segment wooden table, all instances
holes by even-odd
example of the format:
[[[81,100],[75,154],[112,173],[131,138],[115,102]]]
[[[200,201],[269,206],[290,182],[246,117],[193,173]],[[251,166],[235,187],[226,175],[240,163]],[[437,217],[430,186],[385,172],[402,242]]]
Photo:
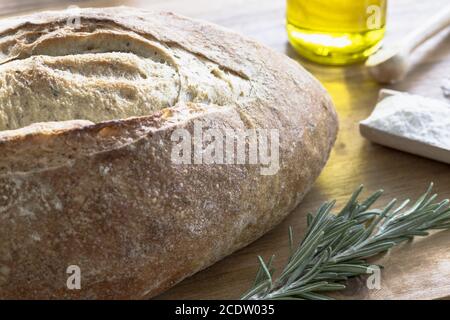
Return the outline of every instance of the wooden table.
[[[193,17],[205,19],[240,32],[296,59],[318,78],[331,93],[340,117],[340,133],[330,160],[314,187],[299,207],[281,224],[259,240],[218,263],[186,280],[159,297],[163,299],[237,299],[249,287],[257,268],[256,255],[267,257],[276,252],[275,267],[281,267],[288,254],[287,229],[292,225],[297,236],[301,236],[305,228],[305,214],[314,210],[326,199],[336,199],[342,204],[357,186],[363,182],[369,192],[384,188],[386,195],[380,203],[384,204],[394,197],[401,199],[418,197],[432,180],[441,198],[450,197],[450,166],[373,144],[361,137],[358,130],[358,122],[369,115],[376,101],[380,86],[371,80],[364,69],[359,65],[344,68],[319,66],[308,62],[298,57],[288,44],[284,28],[285,0],[152,0],[131,1],[87,1],[74,3],[80,6],[99,6],[125,4],[154,9],[170,10]],[[363,280],[355,280],[339,298],[389,299],[393,298],[416,299],[437,299],[450,297],[450,232],[440,232],[404,245],[376,261],[385,265],[381,282],[382,290],[368,290]],[[444,99],[440,87],[441,81],[450,74],[450,33],[445,33],[431,41],[417,53],[417,65],[405,81],[389,88]],[[388,30],[386,42],[394,42],[447,4],[448,0],[394,0],[389,3]],[[64,8],[71,2],[48,0],[40,2],[35,0],[13,1],[0,0],[0,15],[9,15],[44,8]]]

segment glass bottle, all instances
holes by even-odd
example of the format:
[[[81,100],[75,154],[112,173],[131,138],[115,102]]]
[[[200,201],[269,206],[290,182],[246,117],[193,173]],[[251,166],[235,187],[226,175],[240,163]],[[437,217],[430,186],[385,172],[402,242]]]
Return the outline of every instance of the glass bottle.
[[[322,64],[343,65],[363,61],[378,49],[385,34],[387,0],[287,0],[287,29],[289,40],[298,53],[308,59]]]

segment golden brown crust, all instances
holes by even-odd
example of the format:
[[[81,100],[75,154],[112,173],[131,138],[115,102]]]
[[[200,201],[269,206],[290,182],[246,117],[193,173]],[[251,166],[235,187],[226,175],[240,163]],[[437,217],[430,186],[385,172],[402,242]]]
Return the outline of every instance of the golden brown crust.
[[[128,8],[82,9],[81,20],[82,32],[127,33],[131,37],[142,37],[171,52],[178,50],[195,57],[205,65],[210,63],[215,72],[224,72],[222,80],[233,81],[232,89],[238,83],[243,93],[237,98],[233,89],[225,97],[205,86],[205,101],[195,100],[188,94],[179,96],[167,109],[162,105],[136,117],[97,122],[70,122],[45,125],[0,132],[0,293],[0,298],[141,298],[151,297],[257,239],[283,219],[301,200],[325,165],[337,134],[337,117],[329,96],[318,82],[294,61],[255,42],[217,26],[168,13],[154,13]],[[280,130],[280,171],[275,175],[261,175],[259,165],[176,165],[171,160],[172,133],[180,127],[192,132],[195,120],[201,122],[204,128],[227,129],[265,128]],[[63,10],[0,22],[0,45],[6,48],[0,55],[0,76],[12,71],[12,63],[24,65],[21,60],[46,59],[45,52],[65,45],[48,42],[40,47],[35,44],[42,39],[43,30],[59,32],[62,39],[70,33],[64,26],[71,14]],[[66,268],[72,264],[79,265],[82,273],[82,290],[68,290]],[[172,65],[180,65],[178,73],[183,77],[183,64],[175,57]],[[22,32],[27,42],[17,42],[17,35]],[[3,93],[3,99],[10,101],[7,93]],[[180,93],[185,84],[180,80]]]

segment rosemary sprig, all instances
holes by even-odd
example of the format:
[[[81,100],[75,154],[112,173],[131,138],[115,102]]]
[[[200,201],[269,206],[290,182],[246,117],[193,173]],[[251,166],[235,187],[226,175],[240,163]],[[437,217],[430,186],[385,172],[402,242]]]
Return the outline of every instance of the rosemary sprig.
[[[258,256],[259,268],[253,286],[241,299],[331,299],[322,293],[345,289],[345,283],[349,278],[366,274],[371,271],[371,266],[367,263],[366,259],[384,252],[401,243],[412,239],[416,236],[426,236],[430,230],[445,229],[450,229],[450,215],[449,200],[435,202],[437,195],[431,193],[432,183],[426,193],[419,198],[416,203],[408,208],[409,200],[404,201],[400,206],[395,207],[395,199],[382,209],[370,209],[382,194],[382,190],[376,192],[359,204],[358,197],[363,189],[362,185],[355,191],[344,208],[335,215],[331,212],[335,205],[335,201],[324,203],[315,214],[307,214],[307,230],[304,238],[296,248],[293,243],[293,230],[289,228],[290,257],[277,279],[274,278],[274,270],[272,266],[273,255],[266,264],[262,257]]]

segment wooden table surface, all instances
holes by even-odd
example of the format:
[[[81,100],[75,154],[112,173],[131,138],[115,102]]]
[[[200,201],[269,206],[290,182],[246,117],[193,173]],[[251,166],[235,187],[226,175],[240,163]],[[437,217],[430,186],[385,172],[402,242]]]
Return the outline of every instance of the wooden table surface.
[[[169,10],[193,17],[207,20],[238,31],[288,55],[302,64],[319,79],[329,91],[335,103],[340,119],[340,132],[330,160],[312,190],[300,205],[285,221],[259,240],[218,263],[186,280],[159,297],[163,299],[238,299],[252,282],[257,266],[256,255],[267,257],[276,253],[275,267],[281,267],[287,257],[288,252],[287,229],[292,225],[299,238],[305,229],[305,214],[314,210],[326,199],[336,199],[342,204],[356,187],[363,182],[369,193],[383,187],[385,194],[380,204],[385,204],[392,198],[404,199],[418,197],[432,180],[435,184],[435,190],[443,198],[450,198],[450,166],[373,144],[361,137],[358,130],[358,122],[369,115],[376,101],[380,86],[373,82],[361,65],[346,67],[326,67],[313,64],[299,58],[288,44],[284,26],[285,0],[194,0],[76,1],[34,0],[10,1],[0,0],[0,16],[13,15],[45,8],[63,8],[70,4],[81,6],[108,6],[124,4],[150,9]],[[355,280],[339,298],[390,299],[394,298],[415,299],[440,299],[450,297],[450,232],[440,232],[404,245],[376,261],[385,265],[381,281],[382,290],[368,290],[362,280]],[[404,82],[388,88],[420,94],[444,100],[440,87],[442,80],[450,75],[450,34],[445,32],[422,47],[416,54],[415,67]],[[395,0],[389,2],[387,43],[393,43],[447,4],[449,0]]]

